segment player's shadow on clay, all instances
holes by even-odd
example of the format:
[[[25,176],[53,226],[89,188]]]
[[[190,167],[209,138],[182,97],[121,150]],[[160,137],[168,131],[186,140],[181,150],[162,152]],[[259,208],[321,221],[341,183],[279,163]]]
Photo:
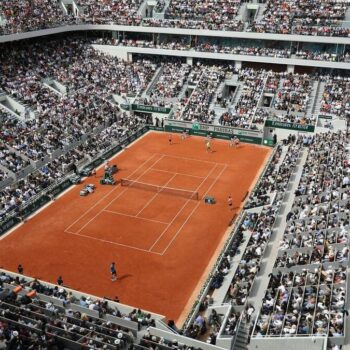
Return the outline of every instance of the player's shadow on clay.
[[[121,280],[134,276],[131,274],[125,274],[117,277],[117,281],[121,281]]]

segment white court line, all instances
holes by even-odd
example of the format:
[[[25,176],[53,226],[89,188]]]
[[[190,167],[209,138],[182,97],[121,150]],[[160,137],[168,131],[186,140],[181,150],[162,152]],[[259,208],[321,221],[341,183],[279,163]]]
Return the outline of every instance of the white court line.
[[[200,162],[212,164],[219,165],[226,165],[227,167],[227,164],[226,163],[210,162],[212,161],[201,160],[196,158],[188,157],[184,157],[178,156],[167,154],[159,154],[161,155],[172,158],[182,159],[187,160]]]
[[[185,207],[191,199],[187,199],[187,200],[178,212],[167,226],[163,231],[158,238],[154,243],[149,249],[150,252],[153,248],[163,236],[170,226],[175,220]],[[208,174],[199,185],[195,190],[194,192],[197,192],[202,185],[208,178],[213,171],[217,166],[217,164],[215,164],[215,165],[210,171]]]
[[[198,208],[201,203],[200,201],[199,201],[187,218],[185,221],[170,241],[163,252],[161,253],[162,257],[166,252],[167,250],[179,234],[183,228],[189,220],[194,213]],[[204,196],[208,194],[208,193],[215,184],[217,181],[221,176],[223,172],[227,169],[227,165],[225,165],[225,166],[215,179],[211,186],[208,189],[205,193]]]
[[[128,190],[128,187],[127,187],[121,192],[110,202],[101,210],[89,220],[77,231],[76,232],[78,233],[82,231],[86,226],[98,216],[106,209],[117,199],[124,193]],[[135,180],[135,181],[141,178],[144,174],[148,172],[151,167],[150,165],[140,176],[138,176]],[[163,157],[162,157],[158,159],[153,165],[157,164]]]
[[[140,219],[147,221],[158,223],[165,224],[166,224],[167,226],[168,222],[158,221],[159,220],[150,219],[142,217],[131,215],[119,212],[108,210],[103,210],[106,212],[114,214],[119,215],[125,216],[133,218]]]
[[[65,231],[70,229],[73,225],[79,221],[88,213],[102,201],[106,198],[119,187],[115,187],[104,196],[99,200],[92,206],[83,214],[70,225],[65,229]],[[144,162],[133,172],[128,176],[128,178],[134,174],[137,171],[150,160],[156,155],[154,154]]]
[[[154,252],[149,252],[148,250],[127,245],[111,241],[103,239],[85,235],[78,233],[68,231],[64,231],[67,233],[81,237],[82,237],[98,241],[111,244],[128,248],[144,252],[158,255],[162,255],[160,253]]]
[[[175,172],[159,169],[155,168],[151,168],[151,170],[162,172],[171,173],[177,175],[186,176],[190,177],[199,178],[203,179],[205,177],[203,176],[199,176],[183,173],[177,173],[179,172],[173,173]]]
[[[161,191],[160,189],[160,192],[157,192],[156,192],[154,196],[151,197],[151,198],[144,206],[136,215],[137,218],[139,214],[156,198]],[[173,180],[176,176],[176,174],[175,174],[162,186],[158,186],[163,188],[165,187],[169,184],[171,180]]]

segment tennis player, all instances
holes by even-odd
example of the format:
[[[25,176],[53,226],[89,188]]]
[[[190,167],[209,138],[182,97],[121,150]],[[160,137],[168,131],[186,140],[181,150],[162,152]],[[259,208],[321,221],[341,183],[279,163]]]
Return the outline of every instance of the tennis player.
[[[206,145],[206,152],[211,152],[211,141],[209,140],[207,140]]]
[[[111,279],[113,282],[117,280],[117,273],[116,269],[115,262],[112,262],[110,266]]]
[[[169,134],[168,141],[169,141],[169,145],[172,145],[172,134]]]
[[[235,143],[234,144],[235,137],[232,135],[230,138],[230,142],[229,146],[232,147],[234,147]]]
[[[230,194],[227,201],[228,203],[228,207],[229,205],[230,210],[233,210],[233,201],[231,195]]]
[[[234,146],[237,147],[239,146],[240,142],[239,138],[236,136],[234,138]]]

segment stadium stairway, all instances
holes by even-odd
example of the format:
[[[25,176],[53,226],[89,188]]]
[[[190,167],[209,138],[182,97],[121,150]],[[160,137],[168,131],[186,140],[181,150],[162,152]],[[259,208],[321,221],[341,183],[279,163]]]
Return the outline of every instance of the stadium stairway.
[[[345,13],[345,17],[343,23],[342,22],[342,27],[350,27],[350,7],[348,7]]]
[[[283,163],[288,152],[288,146],[283,146],[282,149],[282,151],[278,162],[276,166],[275,172],[278,172],[280,167]],[[248,209],[247,212],[260,214],[264,206],[264,205],[257,207]],[[270,198],[270,202],[268,203],[273,203],[274,199],[276,195],[276,192],[273,192],[269,194]]]
[[[11,171],[11,170],[0,164],[0,170],[1,170],[9,175],[9,177],[14,178],[16,178],[16,174]],[[0,181],[0,185],[4,182],[6,181],[2,181],[1,183]],[[1,189],[1,185],[0,187]],[[4,185],[3,187],[5,187]]]
[[[146,0],[144,0],[140,5],[137,11],[137,15],[140,16],[144,17],[143,16],[145,15],[145,11],[148,4],[148,1]]]
[[[237,102],[238,102],[240,97],[242,93],[242,85],[240,84],[238,84],[237,87],[234,97],[230,106],[228,107],[234,107]]]
[[[263,17],[264,12],[266,8],[266,3],[261,3],[261,2],[257,0],[253,0],[253,3],[258,3],[259,5],[259,7],[256,15],[254,19],[256,21],[258,21],[262,19]]]
[[[306,111],[306,116],[311,117],[315,108],[315,104],[316,104],[318,96],[319,96],[320,82],[319,80],[314,80],[316,81],[313,81],[312,89],[307,106]]]
[[[169,7],[170,1],[171,0],[165,0],[165,5],[162,11],[160,12],[154,12],[153,10],[153,18],[156,19],[163,19],[165,18],[165,14],[168,7]]]
[[[214,290],[212,297],[214,301],[214,305],[223,303],[222,302],[223,300],[225,304],[225,298],[227,294],[234,276],[248,244],[251,234],[248,230],[243,232],[243,241],[241,245],[239,247],[239,253],[236,254],[233,258],[231,262],[231,267],[227,275],[225,275],[224,280],[220,288]]]
[[[152,79],[145,90],[144,91],[141,96],[141,98],[147,98],[150,94],[151,92],[154,88],[157,83],[158,80],[164,69],[164,66],[162,66],[158,68],[154,74],[154,75]]]
[[[318,90],[316,94],[314,103],[312,111],[312,115],[318,115],[320,114],[321,102],[323,95],[324,90],[326,83],[322,81],[321,81],[318,86]]]
[[[255,311],[255,315],[261,308],[261,303],[269,282],[269,274],[272,272],[276,258],[278,254],[280,241],[284,233],[286,226],[286,222],[285,217],[292,207],[295,195],[294,194],[300,180],[302,174],[302,170],[308,154],[307,149],[303,148],[301,155],[297,163],[297,167],[292,175],[287,191],[285,194],[279,215],[276,220],[274,227],[278,229],[274,229],[264,256],[260,270],[256,278],[256,283],[254,283],[252,290],[248,299],[248,304],[254,305]]]
[[[222,92],[225,86],[225,82],[221,82],[216,90],[213,98],[210,104],[209,109],[209,110],[213,110],[217,105],[217,98],[220,93],[221,92]]]
[[[240,322],[234,342],[234,350],[248,350],[248,346],[250,333],[250,323],[245,321],[246,320],[242,320],[242,322]]]
[[[0,190],[1,190],[6,187],[11,185],[14,181],[15,176],[9,173],[9,177],[1,181],[0,182]],[[4,169],[3,167],[2,169]]]

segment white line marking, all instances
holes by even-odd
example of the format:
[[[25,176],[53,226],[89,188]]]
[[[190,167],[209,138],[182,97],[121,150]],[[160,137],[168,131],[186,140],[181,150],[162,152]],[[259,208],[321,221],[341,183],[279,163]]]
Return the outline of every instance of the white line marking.
[[[136,215],[137,218],[138,216],[143,210],[147,208],[150,203],[157,197],[159,193],[162,193],[160,188],[160,191],[155,193],[155,195],[151,197],[151,198],[144,206]],[[165,187],[169,184],[171,180],[173,180],[176,176],[176,174],[175,174],[162,186],[158,186],[163,188]]]
[[[183,228],[189,220],[194,213],[198,208],[201,203],[201,201],[200,200],[191,212],[185,221],[170,241],[163,252],[160,254],[163,256],[169,247],[179,234]],[[208,189],[205,193],[204,196],[208,193],[227,168],[227,165],[225,165],[225,166],[215,179],[211,186]]]
[[[149,252],[148,250],[127,245],[111,241],[94,237],[93,236],[89,236],[78,233],[76,233],[69,231],[65,231],[66,233],[94,240],[99,241],[105,243],[107,243],[124,247],[129,248],[140,251],[148,253],[156,254],[157,255],[162,255],[159,253],[153,252]]]
[[[153,248],[155,246],[165,233],[185,207],[191,199],[187,199],[183,206],[182,206],[178,212],[167,226],[163,231],[158,238],[154,243],[149,249],[150,252]],[[217,164],[215,164],[215,165],[210,171],[208,174],[199,185],[194,192],[198,192],[199,189],[202,185],[209,177],[210,175],[217,166]]]
[[[102,209],[82,226],[78,231],[75,231],[78,233],[82,231],[87,225],[97,217],[106,209],[117,199],[129,189],[129,187],[127,187],[121,192],[110,202]],[[145,174],[148,172],[151,167],[150,165],[140,176],[138,176],[135,180],[135,181],[139,179]],[[163,160],[163,156],[157,160],[153,165],[157,164],[162,158]]]
[[[83,214],[77,219],[69,226],[65,229],[65,231],[70,229],[73,225],[79,221],[88,213],[94,208],[102,201],[106,198],[113,192],[120,187],[115,187],[104,196],[99,200],[92,206]],[[156,155],[154,154],[144,162],[133,172],[127,177],[129,177],[131,176],[137,171],[150,160]]]
[[[113,214],[125,216],[133,218],[140,219],[152,222],[154,222],[168,225],[168,222],[158,221],[159,220],[150,219],[138,216],[131,215],[124,213],[108,210],[104,210],[104,212],[112,213]]]
[[[190,177],[199,178],[203,179],[204,177],[205,176],[200,176],[194,175],[183,173],[175,173],[175,175],[187,176]],[[170,173],[174,174],[174,172],[160,169],[155,168],[151,168],[151,170],[162,172]]]
[[[182,159],[187,160],[200,162],[213,164],[218,165],[228,165],[225,163],[221,163],[213,162],[204,160],[196,159],[198,158],[184,157],[178,156],[167,154],[159,154],[165,156],[172,158]]]

